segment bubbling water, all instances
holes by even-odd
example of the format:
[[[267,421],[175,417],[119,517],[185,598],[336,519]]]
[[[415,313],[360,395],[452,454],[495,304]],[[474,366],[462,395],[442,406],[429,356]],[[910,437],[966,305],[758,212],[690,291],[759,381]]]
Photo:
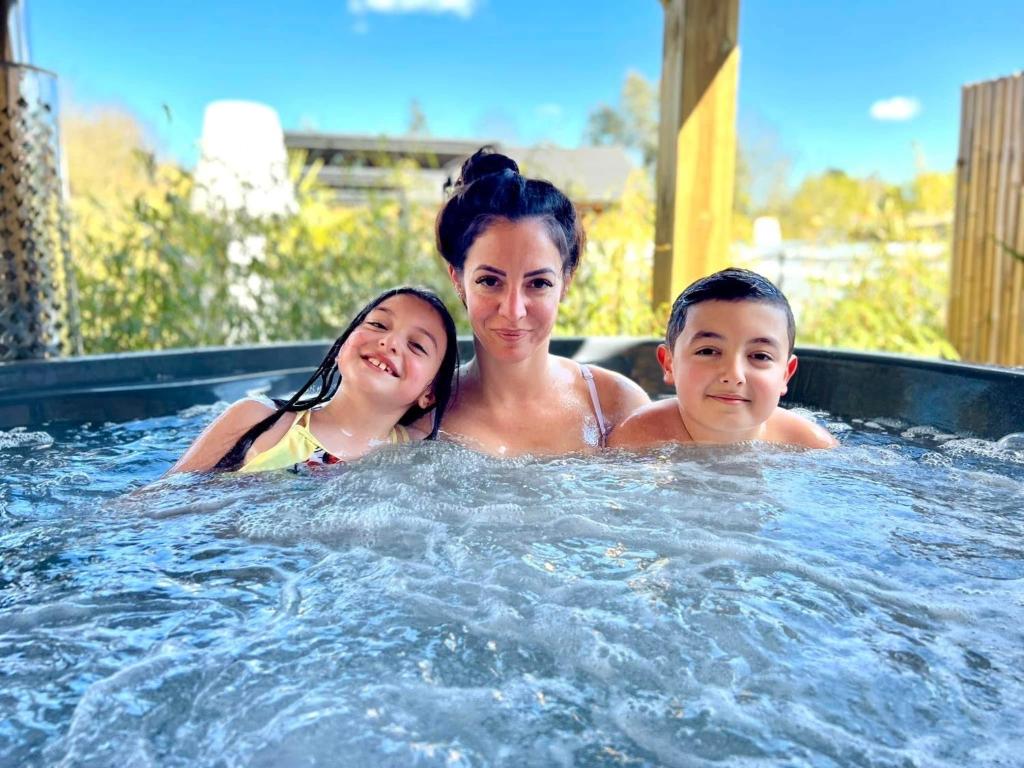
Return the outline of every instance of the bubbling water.
[[[176,418],[78,429],[39,437],[0,435],[3,476],[0,593],[0,653],[4,671],[1,764],[250,765],[667,765],[764,764],[936,766],[1012,764],[1024,745],[1024,632],[1024,521],[1019,514],[1024,471],[1019,436],[989,443],[896,423],[830,424],[844,445],[831,453],[764,447],[679,447],[640,454],[494,459],[446,443],[384,449],[360,462],[303,473],[153,479],[166,468],[212,411],[196,408]]]

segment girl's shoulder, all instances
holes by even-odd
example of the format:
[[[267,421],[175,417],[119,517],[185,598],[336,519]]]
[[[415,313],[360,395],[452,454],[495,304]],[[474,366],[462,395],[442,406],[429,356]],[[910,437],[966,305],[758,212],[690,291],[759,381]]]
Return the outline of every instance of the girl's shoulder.
[[[277,406],[268,397],[258,395],[244,398],[235,402],[224,411],[215,423],[219,423],[225,428],[241,428],[248,429],[277,410]]]
[[[234,403],[219,415],[203,432],[173,467],[169,471],[170,473],[186,471],[207,471],[213,468],[220,458],[229,450],[246,431],[277,410],[272,403],[247,398]]]

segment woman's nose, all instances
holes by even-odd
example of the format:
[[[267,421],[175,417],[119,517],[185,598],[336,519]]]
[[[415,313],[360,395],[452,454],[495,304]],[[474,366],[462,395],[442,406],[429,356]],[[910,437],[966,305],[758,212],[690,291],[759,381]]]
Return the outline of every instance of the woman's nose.
[[[516,321],[525,316],[525,302],[521,290],[516,287],[511,287],[504,294],[499,309],[499,314],[509,320]]]

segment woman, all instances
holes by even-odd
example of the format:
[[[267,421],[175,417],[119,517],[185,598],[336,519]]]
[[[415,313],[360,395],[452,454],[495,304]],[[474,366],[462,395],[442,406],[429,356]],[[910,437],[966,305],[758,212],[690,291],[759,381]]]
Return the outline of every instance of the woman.
[[[495,455],[544,454],[591,450],[604,446],[610,429],[649,399],[642,389],[622,375],[549,354],[549,345],[559,306],[578,267],[585,237],[573,204],[549,182],[524,178],[513,160],[484,147],[467,160],[436,222],[437,247],[448,264],[449,275],[469,315],[474,337],[475,357],[461,369],[458,392],[444,420],[443,432],[466,445]]]

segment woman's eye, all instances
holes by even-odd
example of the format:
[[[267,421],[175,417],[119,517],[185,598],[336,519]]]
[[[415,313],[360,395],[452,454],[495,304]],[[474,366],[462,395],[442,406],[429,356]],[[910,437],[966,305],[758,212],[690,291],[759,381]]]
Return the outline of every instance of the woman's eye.
[[[553,287],[553,282],[545,278],[539,278],[534,280],[530,282],[531,287],[535,289],[544,289]]]
[[[482,276],[476,280],[477,285],[482,285],[486,287],[494,287],[498,285],[498,279],[493,276]]]

